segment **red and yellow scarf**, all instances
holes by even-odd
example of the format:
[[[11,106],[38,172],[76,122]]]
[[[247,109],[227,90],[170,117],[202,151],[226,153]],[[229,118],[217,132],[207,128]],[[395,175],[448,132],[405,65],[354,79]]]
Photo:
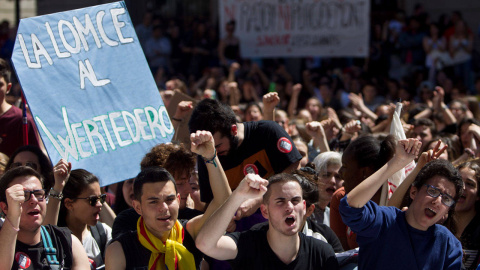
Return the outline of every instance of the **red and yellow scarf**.
[[[140,243],[146,248],[152,252],[149,262],[148,269],[151,270],[162,270],[167,269],[172,270],[176,269],[181,270],[185,270],[196,269],[194,257],[183,245],[184,229],[178,220],[175,223],[170,233],[169,237],[165,243],[149,232],[144,222],[143,217],[140,217],[137,223],[137,233]]]

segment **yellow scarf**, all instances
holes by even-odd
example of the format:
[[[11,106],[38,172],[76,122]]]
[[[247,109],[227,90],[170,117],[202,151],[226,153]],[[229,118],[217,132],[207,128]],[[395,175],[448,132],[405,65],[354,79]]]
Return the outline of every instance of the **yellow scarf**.
[[[196,269],[195,262],[193,255],[183,246],[184,230],[178,219],[175,223],[165,244],[150,232],[145,225],[143,217],[140,217],[137,223],[137,235],[140,242],[143,246],[152,252],[149,262],[148,269],[151,270],[162,270],[166,269],[173,270],[192,270]]]

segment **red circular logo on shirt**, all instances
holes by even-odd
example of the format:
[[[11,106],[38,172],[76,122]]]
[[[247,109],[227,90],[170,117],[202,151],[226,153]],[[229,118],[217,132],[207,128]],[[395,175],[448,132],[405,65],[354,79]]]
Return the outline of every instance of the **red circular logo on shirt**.
[[[244,167],[243,171],[244,175],[246,175],[250,173],[254,174],[258,174],[258,168],[253,164],[248,164]]]
[[[291,142],[285,137],[281,137],[277,142],[277,147],[280,152],[285,153],[289,153],[292,151],[293,147]]]
[[[31,264],[31,260],[26,253],[21,252],[17,252],[15,255],[15,260],[18,264],[21,269],[28,269]]]

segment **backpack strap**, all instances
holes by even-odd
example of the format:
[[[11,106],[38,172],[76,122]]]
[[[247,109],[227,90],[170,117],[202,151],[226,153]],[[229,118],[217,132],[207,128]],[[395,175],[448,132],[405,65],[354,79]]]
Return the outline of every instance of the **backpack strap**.
[[[105,255],[105,248],[107,241],[107,239],[106,232],[101,222],[96,222],[98,223],[94,226],[90,226],[90,231],[92,235],[100,249],[102,257],[103,262],[104,261]]]
[[[43,243],[46,255],[47,260],[50,265],[59,265],[59,262],[56,255],[57,255],[57,250],[54,246],[51,239],[50,235],[45,226],[41,226],[41,236]]]

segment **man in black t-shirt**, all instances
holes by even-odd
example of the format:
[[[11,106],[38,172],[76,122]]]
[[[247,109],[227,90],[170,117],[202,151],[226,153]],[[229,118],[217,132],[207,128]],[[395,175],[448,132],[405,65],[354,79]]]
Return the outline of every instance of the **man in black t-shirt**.
[[[143,168],[136,178],[134,184],[134,194],[133,207],[140,216],[137,222],[137,231],[124,233],[112,242],[108,247],[106,253],[106,270],[135,269],[158,269],[164,265],[169,269],[189,270],[198,268],[203,255],[196,249],[194,241],[198,232],[207,218],[227,199],[231,192],[227,180],[215,151],[213,136],[208,131],[198,131],[190,136],[192,152],[205,156],[207,165],[215,196],[203,215],[198,216],[190,220],[178,220],[180,197],[176,187],[175,181],[171,174],[164,168],[157,166]]]
[[[43,178],[34,170],[28,167],[22,166],[7,171],[0,180],[0,206],[6,217],[0,233],[0,269],[79,269],[90,270],[90,265],[87,255],[80,241],[66,229],[50,225],[42,226],[46,211],[46,191],[43,187]]]
[[[331,246],[320,240],[299,233],[303,226],[303,222],[306,211],[306,203],[302,196],[302,189],[298,179],[293,175],[283,173],[271,176],[268,182],[257,175],[251,174],[247,175],[230,197],[207,221],[199,232],[196,241],[197,247],[207,255],[220,260],[229,260],[233,269],[307,269],[338,269],[338,263],[333,250]],[[224,235],[232,213],[247,199],[255,199],[263,196],[263,202],[261,208],[262,215],[269,220],[269,226],[251,230]]]
[[[290,173],[297,168],[302,157],[294,145],[290,137],[281,126],[272,121],[265,121],[237,123],[234,112],[230,107],[215,100],[204,99],[197,105],[192,113],[189,123],[190,133],[199,130],[208,130],[213,134],[216,144],[216,149],[232,190],[236,188],[242,179],[249,173],[257,174],[263,178],[267,178],[277,173],[285,172]],[[210,202],[212,196],[207,174],[200,155],[198,161],[198,169],[201,199],[205,202]],[[236,215],[236,220],[253,214],[261,203],[261,198],[256,200],[250,200],[243,203]]]

